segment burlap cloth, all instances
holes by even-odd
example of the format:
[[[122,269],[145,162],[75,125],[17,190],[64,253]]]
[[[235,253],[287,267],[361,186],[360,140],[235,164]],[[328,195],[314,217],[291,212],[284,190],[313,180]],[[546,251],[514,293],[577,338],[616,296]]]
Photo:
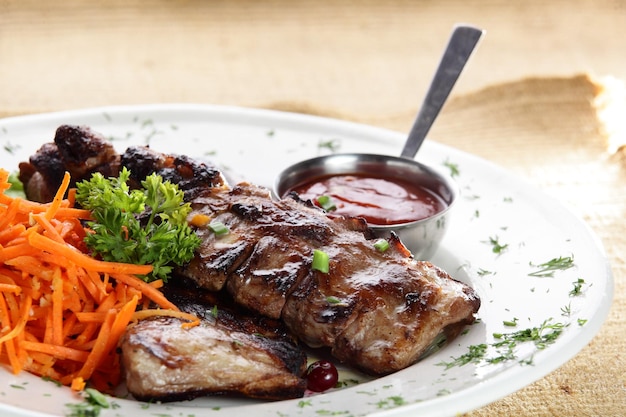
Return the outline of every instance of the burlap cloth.
[[[407,132],[454,23],[469,22],[485,28],[488,32],[429,137],[503,165],[560,199],[586,220],[604,243],[615,277],[615,298],[609,317],[596,338],[569,362],[546,377],[512,395],[468,414],[472,416],[626,416],[626,221],[626,151],[618,147],[626,143],[626,94],[620,81],[626,79],[626,2],[620,0],[531,2],[485,1],[265,1],[179,1],[135,0],[100,2],[57,0],[53,2],[0,0],[0,116],[4,116],[105,105],[165,102],[190,102],[263,107],[343,118]]]

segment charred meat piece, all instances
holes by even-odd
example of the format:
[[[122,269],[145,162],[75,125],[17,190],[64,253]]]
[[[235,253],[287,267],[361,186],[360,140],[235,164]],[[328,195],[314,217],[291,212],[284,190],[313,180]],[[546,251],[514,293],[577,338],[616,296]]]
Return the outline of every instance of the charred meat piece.
[[[384,374],[401,369],[415,362],[442,331],[453,334],[464,325],[473,322],[481,300],[473,290],[430,263],[416,261],[397,238],[391,238],[391,248],[383,253],[375,249],[365,224],[359,219],[329,218],[321,211],[297,199],[273,200],[266,189],[243,183],[231,189],[223,188],[208,189],[192,201],[192,217],[198,215],[220,221],[229,227],[229,234],[217,236],[207,228],[199,227],[197,231],[203,242],[194,260],[180,272],[201,286],[215,290],[226,289],[238,303],[268,317],[279,318],[304,342],[311,347],[328,347],[336,358],[374,374]],[[311,269],[313,249],[324,250],[330,257],[330,272],[322,273]]]
[[[131,171],[131,187],[138,188],[142,180],[148,175],[155,173],[161,175],[164,179],[176,184],[185,192],[186,198],[191,198],[196,190],[208,187],[220,186],[224,184],[224,179],[220,171],[210,165],[182,155],[167,155],[155,152],[147,147],[137,146],[128,148],[122,156],[116,152],[111,142],[102,135],[85,126],[61,125],[55,132],[54,142],[45,144],[30,157],[28,162],[19,163],[19,179],[24,185],[26,195],[28,199],[40,202],[48,202],[52,200],[67,170],[71,176],[71,186],[85,179],[89,179],[93,173],[99,172],[106,177],[117,176],[123,165]]]
[[[72,180],[72,186],[77,182],[90,177],[92,173],[99,172],[106,176],[117,175],[119,168],[119,162],[120,156],[115,151],[112,145],[105,137],[85,126],[62,125],[56,131],[53,143],[46,143],[26,162],[20,163],[19,168],[20,172],[19,179],[24,185],[25,192],[28,199],[40,202],[47,202],[51,201],[62,181],[65,171],[70,173]]]
[[[250,315],[218,302],[216,296],[196,290],[170,289],[166,291],[169,298],[183,310],[194,314],[202,319],[201,325],[188,329],[181,328],[181,319],[169,317],[160,317],[142,320],[130,326],[120,344],[127,388],[136,399],[147,401],[164,401],[185,400],[208,394],[227,394],[273,400],[303,397],[306,385],[303,375],[306,365],[306,355],[280,322],[269,319]]]
[[[74,179],[80,179],[89,178],[94,171],[101,172],[104,176],[109,176],[118,172],[119,156],[110,142],[102,135],[85,126],[62,125],[57,129],[54,140],[59,150],[60,155],[65,167]]]
[[[21,162],[19,165],[19,180],[23,183],[26,196],[29,200],[43,203],[52,201],[52,200],[62,181],[65,172],[64,165],[57,147],[54,143],[46,143],[34,154],[29,158],[29,162]]]
[[[225,185],[225,181],[220,171],[213,166],[198,161],[183,155],[168,155],[156,152],[145,146],[134,146],[129,148],[121,155],[121,166],[128,168],[131,173],[129,187],[138,188],[142,180],[153,173],[160,175],[164,180],[177,184],[179,188],[185,192],[185,199],[192,199],[198,191],[208,187],[216,187]]]

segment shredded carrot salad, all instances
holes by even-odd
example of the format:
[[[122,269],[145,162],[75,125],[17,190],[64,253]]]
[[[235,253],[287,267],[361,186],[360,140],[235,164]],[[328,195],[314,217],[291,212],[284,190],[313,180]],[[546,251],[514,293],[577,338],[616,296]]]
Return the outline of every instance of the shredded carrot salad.
[[[121,382],[120,358],[116,348],[129,323],[153,315],[170,315],[187,320],[183,327],[191,327],[199,322],[194,316],[181,312],[160,292],[161,280],[147,283],[136,276],[151,273],[152,266],[100,261],[90,256],[83,242],[87,232],[80,221],[90,219],[90,212],[73,207],[72,189],[64,199],[71,178],[67,173],[53,201],[47,205],[5,195],[5,191],[10,187],[8,171],[0,169],[0,362],[8,365],[15,374],[25,371],[55,380],[76,390],[83,390],[87,381],[98,390],[109,391]]]

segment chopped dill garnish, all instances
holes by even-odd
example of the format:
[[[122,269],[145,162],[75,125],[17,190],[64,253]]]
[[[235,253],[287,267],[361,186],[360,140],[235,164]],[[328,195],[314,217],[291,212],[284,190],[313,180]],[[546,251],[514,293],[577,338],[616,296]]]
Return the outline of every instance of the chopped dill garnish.
[[[585,280],[581,278],[578,278],[577,281],[572,282],[574,286],[573,288],[569,293],[570,296],[577,296],[582,294],[582,286],[585,282]]]
[[[553,277],[555,272],[556,271],[565,270],[571,268],[575,266],[573,256],[563,257],[554,258],[546,262],[537,265],[530,263],[531,266],[538,268],[537,270],[528,274],[529,276],[540,277]]]
[[[451,178],[452,177],[457,177],[460,173],[460,171],[458,165],[449,161],[447,158],[443,163],[443,165],[449,169]]]
[[[21,146],[13,144],[9,142],[8,142],[3,145],[3,149],[9,154],[14,154],[18,149],[19,151],[20,147]]]
[[[328,140],[320,140],[318,144],[318,148],[321,149],[325,148],[329,150],[334,153],[338,151],[340,147],[340,141],[336,139],[332,139]]]
[[[561,308],[561,310],[562,314],[560,315],[567,317],[571,316],[571,303],[569,303],[569,304]]]
[[[501,254],[503,252],[508,248],[508,244],[503,244],[499,242],[499,238],[496,236],[494,237],[489,237],[489,240],[485,243],[488,243],[492,245],[492,252],[497,254]]]
[[[48,376],[42,376],[41,379],[47,382],[50,382],[54,384],[59,387],[63,385],[62,383]]]
[[[348,378],[344,380],[339,380],[337,383],[336,388],[339,388],[353,386],[360,384],[360,382],[358,379],[352,378]]]
[[[456,366],[461,366],[465,365],[469,363],[478,363],[482,361],[486,354],[488,349],[488,344],[478,344],[474,345],[470,345],[468,348],[468,352],[458,357],[452,357],[453,360],[449,362],[441,362],[436,365],[445,366],[446,371],[447,370]]]
[[[559,337],[566,325],[562,323],[551,323],[552,319],[548,319],[539,326],[518,331],[512,333],[498,334],[493,336],[500,341],[493,344],[493,346],[497,348],[505,346],[513,349],[518,343],[527,342],[533,342],[538,349],[543,349],[554,342]]]
[[[481,276],[491,275],[495,275],[495,272],[487,270],[480,268],[477,272],[478,275]]]
[[[456,366],[462,366],[471,363],[477,364],[483,362],[494,364],[517,359],[516,349],[520,343],[534,343],[537,349],[544,349],[549,345],[554,343],[561,334],[566,325],[562,323],[554,323],[551,318],[543,322],[540,326],[521,330],[509,333],[494,333],[493,337],[496,341],[491,344],[479,344],[468,346],[468,352],[458,357],[452,357],[452,361],[447,362],[443,361],[436,365],[444,366],[446,370]],[[496,355],[487,357],[490,347],[495,349]],[[518,323],[515,318],[513,323]]]

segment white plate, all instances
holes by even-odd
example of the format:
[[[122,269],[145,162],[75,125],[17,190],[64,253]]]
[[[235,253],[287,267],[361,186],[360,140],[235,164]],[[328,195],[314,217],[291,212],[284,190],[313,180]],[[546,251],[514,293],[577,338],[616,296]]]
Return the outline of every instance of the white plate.
[[[433,261],[457,278],[472,285],[482,297],[479,321],[452,343],[412,366],[394,374],[331,392],[301,399],[268,403],[211,397],[181,403],[149,405],[125,399],[114,399],[115,408],[102,410],[101,416],[273,416],[333,415],[338,416],[454,416],[494,401],[523,387],[544,376],[569,360],[591,340],[607,316],[612,299],[613,283],[609,264],[599,241],[583,222],[553,199],[491,163],[451,148],[427,140],[417,159],[443,169],[458,169],[457,179],[462,195],[448,233]],[[269,111],[199,105],[153,105],[104,108],[12,118],[0,120],[0,166],[12,171],[42,144],[51,141],[59,124],[85,124],[113,139],[120,151],[132,144],[149,144],[155,150],[208,158],[218,163],[233,177],[239,176],[270,188],[278,171],[295,161],[333,151],[396,154],[400,152],[404,135],[396,132],[329,119]],[[71,391],[27,374],[13,375],[4,367],[0,372],[0,414],[4,416],[62,416],[68,412],[67,403],[80,401]],[[531,342],[518,343],[514,358],[496,364],[485,361],[447,368],[441,364],[463,356],[472,348],[483,344],[488,346],[488,358],[496,357],[494,333],[511,333],[540,326],[546,320],[567,325],[554,343],[542,348]],[[573,259],[574,266],[548,277],[531,276],[537,265],[559,258]],[[515,328],[505,325],[504,321],[517,321]],[[497,244],[506,247],[499,253],[493,252]]]

